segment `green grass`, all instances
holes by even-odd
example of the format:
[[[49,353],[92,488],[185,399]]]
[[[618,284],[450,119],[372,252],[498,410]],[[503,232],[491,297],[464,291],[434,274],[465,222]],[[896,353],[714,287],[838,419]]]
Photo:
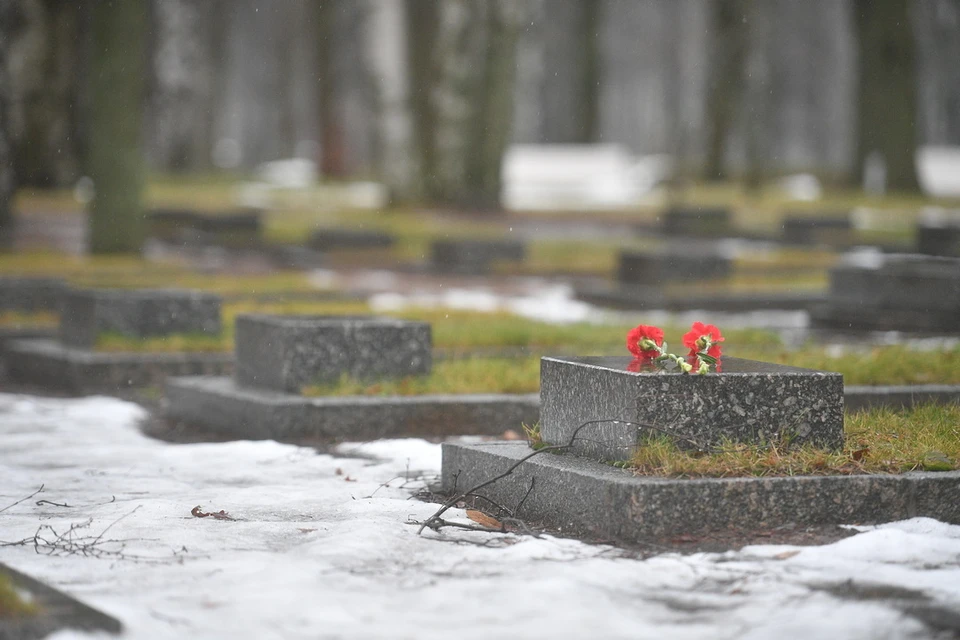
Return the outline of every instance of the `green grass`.
[[[471,358],[436,362],[430,375],[406,377],[398,380],[388,380],[373,382],[364,382],[345,376],[336,384],[322,384],[305,387],[302,391],[305,396],[409,396],[433,394],[494,393],[517,394],[538,392],[539,386],[539,358],[530,357],[519,359]]]
[[[960,468],[960,404],[947,405],[924,405],[905,411],[882,409],[858,412],[845,416],[844,429],[846,442],[841,451],[831,451],[809,445],[792,446],[784,442],[759,445],[727,443],[705,454],[682,450],[666,436],[651,437],[625,465],[635,473],[641,475],[694,478],[699,477],[715,477],[874,474],[893,474],[918,470],[942,471]]]
[[[9,311],[0,311],[0,327],[17,329],[22,328],[56,328],[58,325],[58,313],[43,311],[37,312]]]
[[[0,620],[34,615],[38,613],[39,607],[35,604],[25,599],[15,587],[10,579],[7,575],[0,573]]]

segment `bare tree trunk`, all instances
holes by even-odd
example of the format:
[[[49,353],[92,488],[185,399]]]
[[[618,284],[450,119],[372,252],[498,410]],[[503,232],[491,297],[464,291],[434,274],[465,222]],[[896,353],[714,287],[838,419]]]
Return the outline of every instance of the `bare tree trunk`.
[[[92,34],[90,136],[87,160],[87,170],[94,183],[95,193],[90,212],[90,248],[93,253],[138,252],[141,246],[143,230],[142,194],[145,181],[145,167],[141,137],[141,129],[144,95],[146,4],[139,2],[95,2],[92,7]]]
[[[408,64],[410,71],[410,97],[414,121],[414,132],[419,170],[419,189],[425,201],[436,201],[440,199],[440,186],[435,133],[438,116],[433,94],[440,73],[439,60],[435,55],[439,30],[440,4],[434,0],[406,0],[406,11],[408,42]]]
[[[771,15],[775,6],[769,3],[754,3],[749,7],[750,13],[748,18],[749,40],[749,53],[746,60],[748,80],[744,97],[745,107],[745,186],[749,189],[756,190],[760,188],[766,175],[766,168],[770,158],[770,142],[771,132],[769,124],[771,84],[771,74],[769,58],[771,29],[776,15]]]
[[[317,5],[318,40],[317,44],[318,108],[320,135],[320,152],[319,165],[322,176],[341,177],[345,172],[343,153],[343,132],[336,108],[335,93],[337,89],[335,62],[335,33],[337,26],[338,8],[341,0],[324,0]]]
[[[595,142],[598,138],[600,126],[600,113],[599,102],[602,71],[602,56],[600,36],[599,32],[601,25],[605,0],[582,0],[580,4],[580,16],[577,36],[578,48],[581,53],[579,60],[579,79],[580,83],[578,111],[578,122],[579,126],[578,137],[574,142],[587,143]]]
[[[413,152],[413,115],[410,107],[409,92],[409,78],[407,58],[407,40],[405,4],[392,0],[371,0],[367,22],[367,50],[369,54],[369,66],[375,79],[378,129],[376,139],[379,152],[377,157],[378,173],[388,186],[395,201],[413,201],[419,197],[419,182],[415,156]]]
[[[490,209],[499,207],[500,171],[503,153],[510,137],[512,121],[517,38],[527,3],[514,0],[445,0],[437,5],[437,27],[433,49],[433,59],[440,61],[431,85],[417,87],[419,101],[425,95],[430,104],[417,120],[421,149],[426,149],[431,170],[426,194],[429,201],[476,209]],[[421,80],[433,70],[420,68],[416,77]]]
[[[13,137],[9,114],[11,95],[7,69],[8,63],[8,49],[14,33],[22,20],[16,0],[0,0],[0,250],[9,248],[13,241],[13,217],[11,206],[17,183],[14,168],[14,152]]]
[[[208,168],[212,143],[209,113],[212,108],[214,77],[211,48],[213,21],[223,19],[212,11],[214,5],[202,0],[153,0],[150,4],[155,27],[153,33],[154,44],[151,61],[150,156],[155,166],[167,171],[188,171]]]
[[[707,100],[708,136],[706,154],[705,177],[709,180],[722,180],[728,177],[725,164],[726,153],[730,135],[743,100],[745,84],[745,65],[749,36],[746,18],[751,0],[716,0],[713,4],[713,48],[712,60],[713,70],[711,74]]]
[[[854,7],[859,47],[858,139],[857,168],[855,175],[858,179],[862,177],[865,160],[870,154],[879,154],[885,162],[888,189],[903,191],[919,191],[914,157],[917,144],[916,122],[917,110],[915,43],[910,10],[912,5],[909,0],[856,0]]]

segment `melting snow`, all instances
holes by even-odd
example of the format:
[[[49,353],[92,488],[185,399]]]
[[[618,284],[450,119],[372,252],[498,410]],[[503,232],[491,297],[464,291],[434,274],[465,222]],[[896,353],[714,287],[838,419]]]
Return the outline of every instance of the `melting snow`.
[[[121,619],[130,638],[438,638],[543,637],[796,638],[833,637],[874,639],[930,636],[930,629],[884,600],[839,596],[844,587],[891,588],[937,606],[960,609],[960,528],[926,519],[862,528],[856,536],[822,547],[756,546],[721,554],[666,554],[643,560],[625,558],[615,549],[549,537],[539,539],[468,532],[418,535],[408,520],[425,518],[437,507],[409,499],[412,484],[401,487],[407,473],[438,473],[440,446],[413,439],[342,445],[334,456],[272,441],[174,445],[147,439],[136,429],[144,410],[108,397],[66,400],[0,394],[0,509],[45,486],[44,492],[0,513],[0,541],[32,537],[41,524],[62,531],[89,520],[82,532],[97,535],[107,529],[102,546],[141,560],[39,555],[32,546],[3,547],[1,559]],[[199,504],[206,512],[226,510],[236,521],[191,517],[190,510]],[[56,638],[87,637],[63,631]]]

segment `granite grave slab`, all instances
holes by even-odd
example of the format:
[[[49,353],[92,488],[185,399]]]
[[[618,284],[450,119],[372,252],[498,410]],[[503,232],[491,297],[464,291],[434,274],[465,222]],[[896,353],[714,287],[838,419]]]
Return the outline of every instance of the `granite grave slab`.
[[[64,345],[86,348],[94,347],[99,335],[106,332],[117,333],[134,338],[143,338],[181,333],[200,333],[214,335],[221,333],[220,307],[222,302],[219,296],[204,292],[175,289],[131,290],[79,289],[64,293],[60,327],[60,340]]]
[[[519,240],[497,239],[453,239],[451,240],[435,240],[431,246],[432,264],[436,271],[469,275],[480,275],[489,273],[494,262],[520,262],[524,260],[526,251],[525,244]]]
[[[809,245],[850,246],[854,241],[854,229],[849,213],[835,213],[816,215],[786,214],[781,225],[783,229],[782,238],[784,243],[795,245]]]
[[[2,276],[0,280],[0,312],[11,311],[28,313],[41,312],[59,312],[63,294],[68,287],[61,279],[32,277],[20,277]]]
[[[526,522],[560,528],[564,534],[631,544],[729,530],[749,532],[780,527],[851,524],[873,524],[926,516],[948,523],[960,524],[960,471],[864,475],[678,479],[634,475],[630,471],[574,455],[543,453],[518,466],[511,475],[483,487],[483,495],[498,504],[519,508],[513,515]],[[452,494],[491,480],[534,451],[524,442],[496,442],[476,444],[443,443],[442,486],[445,493]]]
[[[283,316],[250,314],[238,316],[235,324],[236,374],[239,384],[251,387],[298,393],[309,384],[336,382],[343,375],[365,380],[426,374],[431,370],[431,329],[428,323],[367,316]]]
[[[826,303],[813,310],[812,318],[816,326],[840,329],[913,332],[954,333],[960,331],[960,258],[939,257],[908,254],[896,254],[865,257],[852,254],[830,271],[830,294]]]
[[[381,249],[391,248],[397,239],[391,234],[377,230],[331,228],[315,230],[311,235],[307,244],[312,249],[319,251],[356,250]]]
[[[661,230],[665,235],[678,236],[707,237],[721,237],[727,235],[733,235],[732,215],[729,209],[717,207],[676,206],[668,209],[661,214]]]
[[[571,450],[575,454],[610,461],[628,460],[646,436],[667,433],[676,438],[679,446],[705,448],[725,440],[749,443],[773,442],[785,437],[794,442],[810,442],[819,446],[838,448],[843,444],[843,375],[727,357],[722,359],[722,372],[705,375],[685,375],[652,370],[630,371],[630,357],[601,357],[541,358],[541,435],[547,444],[566,444],[579,426],[587,421],[603,421],[583,428]],[[653,425],[653,430],[639,425]]]
[[[647,252],[620,251],[617,273],[617,282],[629,286],[641,286],[660,285],[672,282],[682,282],[728,278],[734,269],[732,259],[707,250],[701,251],[678,250],[651,251]]]
[[[916,228],[916,249],[918,253],[937,256],[960,257],[960,219],[949,223],[945,222],[939,223],[921,221]]]

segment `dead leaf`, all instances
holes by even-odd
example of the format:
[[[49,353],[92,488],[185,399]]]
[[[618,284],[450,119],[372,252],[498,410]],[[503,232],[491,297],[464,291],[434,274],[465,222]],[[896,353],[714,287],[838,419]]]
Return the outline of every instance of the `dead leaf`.
[[[865,457],[870,448],[866,447],[852,452],[851,456],[852,456],[853,460],[857,461],[861,461]]]
[[[467,517],[471,520],[485,527],[498,530],[503,528],[501,523],[497,520],[489,516],[478,510],[467,509],[466,512]]]
[[[340,476],[342,476],[344,472],[343,472],[342,468],[339,468],[339,467],[335,469],[335,475]]]
[[[298,531],[305,534],[317,531],[317,529],[315,528],[298,528]]]
[[[234,521],[235,519],[231,517],[228,513],[223,510],[216,512],[211,512],[207,513],[202,511],[201,506],[198,505],[191,510],[191,515],[198,518],[202,518],[211,517],[218,520],[227,520]]]
[[[788,559],[797,555],[800,553],[800,550],[788,550],[775,555],[774,558],[779,560],[783,560]]]
[[[357,479],[352,478],[349,476],[347,476],[343,479],[347,482],[357,482]]]

